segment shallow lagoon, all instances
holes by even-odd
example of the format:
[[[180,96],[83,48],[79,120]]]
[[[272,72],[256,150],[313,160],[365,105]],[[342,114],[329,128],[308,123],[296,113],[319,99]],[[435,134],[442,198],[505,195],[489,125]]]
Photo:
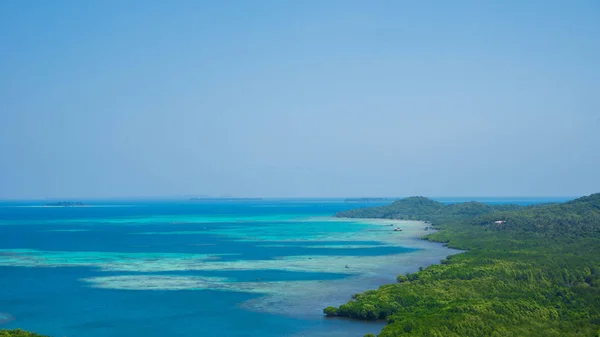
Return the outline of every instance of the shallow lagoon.
[[[337,211],[366,205],[333,200],[202,201],[155,201],[133,202],[129,200],[123,203],[90,201],[86,203],[103,207],[32,207],[43,203],[0,203],[0,313],[9,319],[0,320],[0,327],[19,327],[57,336],[122,337],[135,335],[154,336],[174,335],[179,336],[362,336],[365,332],[377,332],[382,324],[322,318],[322,307],[344,303],[354,293],[394,281],[395,276],[438,261],[455,252],[439,245],[417,239],[426,232],[421,222],[351,221],[330,218]],[[403,227],[403,232],[392,232],[395,226]]]

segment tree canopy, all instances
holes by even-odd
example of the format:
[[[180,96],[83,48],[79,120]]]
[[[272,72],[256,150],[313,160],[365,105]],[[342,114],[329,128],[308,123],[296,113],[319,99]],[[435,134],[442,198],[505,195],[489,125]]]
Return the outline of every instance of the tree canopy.
[[[1,330],[0,331],[0,337],[49,337],[47,336],[41,335],[36,333],[28,332],[20,329],[16,329],[12,330],[3,329]]]
[[[451,247],[467,251],[448,258],[421,271],[398,277],[398,283],[388,285],[353,296],[352,300],[334,310],[329,308],[328,315],[372,320],[385,319],[389,322],[378,337],[409,336],[600,336],[600,214],[600,193],[563,203],[528,206],[505,205],[493,206],[475,202],[447,205],[422,197],[407,198],[385,206],[340,212],[338,216],[347,217],[409,219],[430,221],[440,231],[425,236],[428,240],[445,243]]]

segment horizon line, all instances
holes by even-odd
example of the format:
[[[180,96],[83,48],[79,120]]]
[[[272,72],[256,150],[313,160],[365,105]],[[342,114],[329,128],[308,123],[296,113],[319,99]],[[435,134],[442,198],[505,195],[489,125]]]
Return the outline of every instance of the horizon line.
[[[265,196],[257,197],[233,196],[193,196],[189,195],[175,196],[134,196],[84,197],[0,197],[0,201],[31,201],[54,200],[70,201],[75,200],[139,200],[143,199],[166,200],[189,200],[194,199],[217,200],[237,200],[251,199],[258,200],[288,200],[311,199],[323,200],[342,199],[402,199],[410,197],[421,196],[433,199],[438,198],[458,198],[462,199],[469,198],[512,198],[516,199],[520,198],[524,199],[541,198],[577,198],[589,195],[593,193],[578,195],[463,195],[439,195],[429,196],[422,194],[399,196],[337,196],[317,197],[313,196],[281,197]]]

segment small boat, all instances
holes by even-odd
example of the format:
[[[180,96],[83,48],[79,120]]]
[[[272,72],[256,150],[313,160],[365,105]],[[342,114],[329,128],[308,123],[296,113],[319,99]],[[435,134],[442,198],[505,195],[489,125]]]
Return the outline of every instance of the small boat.
[[[402,228],[396,227],[398,228],[394,228],[394,231],[402,231]]]

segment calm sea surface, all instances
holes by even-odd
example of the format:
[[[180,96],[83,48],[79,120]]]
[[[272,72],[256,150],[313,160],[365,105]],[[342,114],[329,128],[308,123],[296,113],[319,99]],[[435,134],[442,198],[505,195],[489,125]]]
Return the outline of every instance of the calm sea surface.
[[[58,337],[74,337],[255,336],[270,337],[293,336],[360,336],[368,332],[377,332],[383,324],[322,318],[321,311],[324,306],[342,304],[355,292],[365,290],[393,280],[395,275],[432,263],[455,252],[441,246],[416,240],[424,228],[406,223],[408,229],[394,237],[387,224],[364,221],[337,221],[330,217],[340,210],[386,204],[382,203],[347,203],[342,200],[303,199],[299,200],[194,201],[142,201],[138,200],[84,201],[90,207],[42,207],[46,202],[0,202],[0,328],[22,328]],[[563,201],[567,198],[470,198],[491,203],[535,204],[540,202]],[[466,198],[441,198],[442,202],[460,202]]]

